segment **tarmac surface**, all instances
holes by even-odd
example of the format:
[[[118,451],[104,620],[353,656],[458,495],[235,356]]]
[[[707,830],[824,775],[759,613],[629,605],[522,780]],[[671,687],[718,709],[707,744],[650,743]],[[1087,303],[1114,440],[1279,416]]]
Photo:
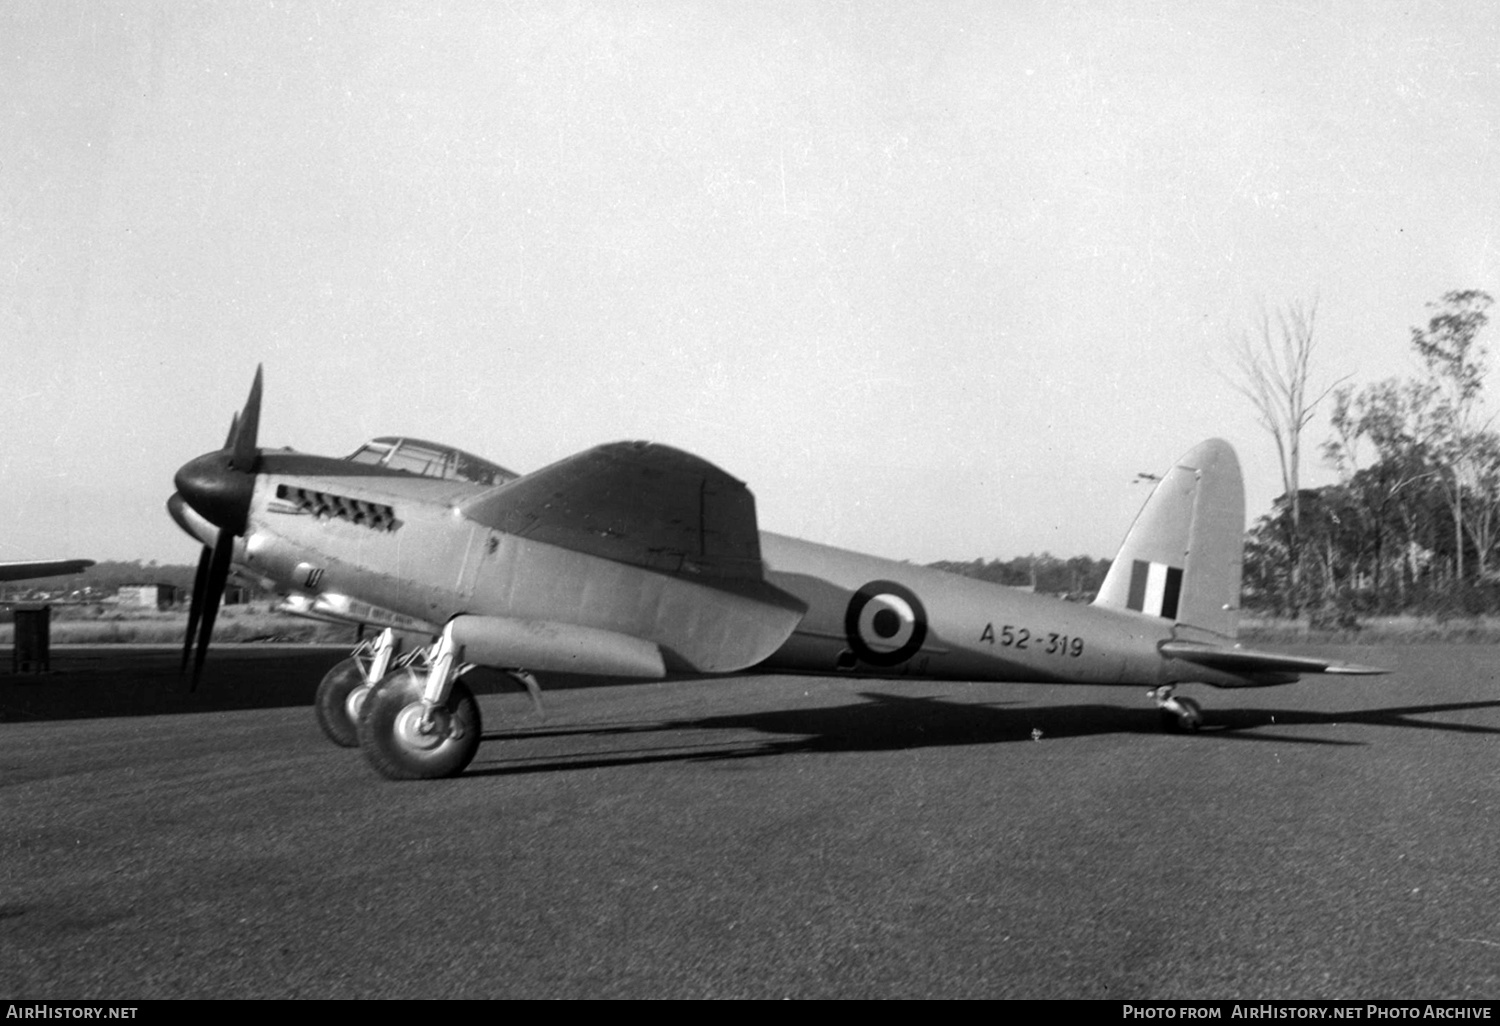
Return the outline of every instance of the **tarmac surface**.
[[[467,774],[452,781],[393,783],[321,736],[308,703],[341,649],[216,647],[199,693],[187,694],[169,650],[54,649],[52,676],[0,676],[0,997],[26,999],[209,997],[888,997],[1500,999],[1500,649],[1482,646],[1320,649],[1324,653],[1396,669],[1388,678],[1317,678],[1267,691],[1180,690],[1205,704],[1205,731],[1164,734],[1143,689],[757,676],[551,691],[544,722],[516,688],[482,697],[487,739]]]

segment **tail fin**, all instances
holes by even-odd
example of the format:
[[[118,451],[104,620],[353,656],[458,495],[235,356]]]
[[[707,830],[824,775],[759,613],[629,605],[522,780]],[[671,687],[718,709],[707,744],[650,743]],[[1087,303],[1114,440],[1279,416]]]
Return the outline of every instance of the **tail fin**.
[[[1195,446],[1160,481],[1135,520],[1100,589],[1094,605],[1137,611],[1233,637],[1238,625],[1245,517],[1242,475],[1234,449],[1224,440],[1212,439]]]

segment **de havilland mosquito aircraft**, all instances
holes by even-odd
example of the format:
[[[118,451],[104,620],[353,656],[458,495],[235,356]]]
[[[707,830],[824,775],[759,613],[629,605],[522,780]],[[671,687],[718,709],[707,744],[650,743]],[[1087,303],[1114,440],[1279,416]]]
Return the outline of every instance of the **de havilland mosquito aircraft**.
[[[361,747],[376,770],[394,780],[456,776],[470,763],[481,740],[480,708],[461,676],[477,665],[509,672],[537,697],[536,671],[656,680],[670,673],[729,674],[753,667],[807,673],[1147,686],[1168,726],[1192,728],[1202,723],[1198,704],[1172,692],[1187,681],[1228,689],[1286,684],[1307,673],[1372,674],[1381,669],[1243,648],[1236,643],[1244,522],[1243,484],[1235,451],[1223,440],[1201,442],[1161,477],[1126,538],[1093,604],[1083,605],[759,531],[754,498],[746,485],[700,457],[660,444],[625,442],[600,445],[523,476],[455,449],[402,438],[378,438],[345,459],[257,447],[263,377],[260,371],[223,447],[192,460],[178,471],[169,508],[180,526],[203,542],[184,650],[184,670],[196,641],[193,678],[196,685],[228,574],[235,567],[275,587],[295,612],[385,628],[325,676],[314,703],[324,731],[338,744]],[[425,632],[432,643],[395,661],[393,630]]]

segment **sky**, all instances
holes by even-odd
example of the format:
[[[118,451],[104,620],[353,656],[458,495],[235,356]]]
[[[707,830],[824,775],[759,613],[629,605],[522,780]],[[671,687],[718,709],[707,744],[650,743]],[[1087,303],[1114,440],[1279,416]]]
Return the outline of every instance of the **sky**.
[[[344,455],[370,436],[402,433],[447,442],[524,472],[607,440],[648,439],[696,452],[750,484],[763,529],[915,562],[1029,555],[1111,557],[1147,493],[1136,474],[1160,471],[1206,436],[1231,440],[1244,464],[1250,522],[1282,491],[1274,448],[1234,383],[1233,342],[1266,312],[1316,303],[1315,386],[1416,374],[1408,336],[1447,290],[1500,288],[1500,9],[1489,3],[976,3],[444,2],[0,0],[0,467],[0,560],[62,556],[192,562],[197,550],[163,511],[177,466],[220,444],[259,364],[266,373],[260,444]],[[1304,482],[1332,483],[1315,450],[1329,433],[1323,416],[1309,429]]]

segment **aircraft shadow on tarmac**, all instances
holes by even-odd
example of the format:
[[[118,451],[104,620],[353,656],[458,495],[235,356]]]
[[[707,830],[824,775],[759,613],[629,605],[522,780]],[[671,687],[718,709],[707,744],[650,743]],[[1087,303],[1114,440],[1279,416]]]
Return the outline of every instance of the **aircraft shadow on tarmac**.
[[[681,761],[719,761],[801,753],[868,752],[1040,740],[1053,741],[1107,734],[1160,734],[1162,729],[1156,708],[1089,704],[1014,708],[1018,703],[950,702],[938,697],[916,697],[861,691],[861,702],[807,709],[777,710],[647,723],[486,731],[485,741],[578,738],[577,753],[507,757],[504,748],[480,751],[480,759],[465,775],[502,775]],[[1427,720],[1437,714],[1500,708],[1500,701],[1418,705],[1333,713],[1261,708],[1206,711],[1206,725],[1191,738],[1360,747],[1368,741],[1290,735],[1278,729],[1334,726],[1351,724],[1500,735],[1500,727]],[[749,731],[770,735],[764,739],[672,740],[675,734]]]
[[[195,692],[180,667],[180,655],[175,649],[153,648],[70,651],[54,657],[55,672],[27,676],[0,671],[0,723],[188,714],[311,707],[321,677],[347,654],[335,647],[314,647],[222,646]],[[482,668],[472,671],[475,692],[486,693],[515,688],[500,672]],[[550,674],[546,682],[548,691],[617,684],[605,679]]]
[[[245,645],[221,652],[197,691],[192,691],[180,668],[180,652],[158,647],[74,650],[52,655],[52,673],[21,675],[0,672],[0,722],[27,722],[222,712],[311,706],[321,676],[342,657],[337,649]]]

